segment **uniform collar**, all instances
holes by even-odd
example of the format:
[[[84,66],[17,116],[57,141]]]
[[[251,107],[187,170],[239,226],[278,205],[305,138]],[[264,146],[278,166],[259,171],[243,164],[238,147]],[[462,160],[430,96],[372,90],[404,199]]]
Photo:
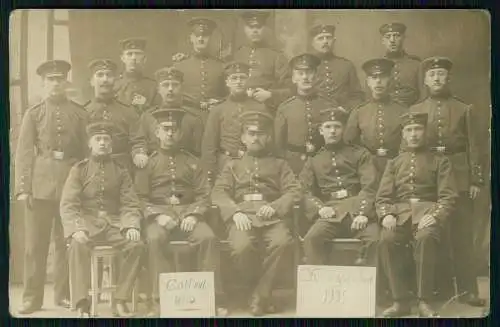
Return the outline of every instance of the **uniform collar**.
[[[110,95],[105,95],[107,96],[99,96],[95,97],[93,101],[97,103],[101,103],[108,104],[114,101],[114,96]]]
[[[401,51],[393,52],[386,52],[385,57],[391,59],[396,59],[403,58],[407,55],[406,54],[405,50],[399,50]]]
[[[162,103],[160,107],[163,108],[176,108],[182,105],[183,101],[183,100],[181,97],[179,100],[169,103]]]
[[[49,97],[45,99],[45,102],[52,105],[61,105],[68,102],[69,101],[67,97],[63,95],[62,96],[54,97]]]
[[[374,99],[376,98],[371,97],[371,101],[378,104],[387,104],[391,102],[391,98],[389,94],[386,95],[379,99]]]
[[[427,148],[427,145],[425,141],[424,144],[421,146],[417,148],[409,148],[404,144],[401,146],[401,152],[415,153],[416,154],[425,152]],[[402,142],[404,143],[406,143],[404,141]]]
[[[450,98],[452,95],[449,89],[438,94],[430,94],[429,97],[430,98],[434,100],[444,100]]]
[[[90,155],[90,160],[97,163],[105,163],[111,161],[111,155],[106,155],[98,156]]]
[[[304,100],[311,100],[317,98],[318,94],[317,90],[313,90],[312,92],[306,95],[297,94],[299,93],[296,90],[295,92],[297,97]]]
[[[270,152],[268,149],[264,149],[258,152],[254,152],[252,153],[247,151],[244,155],[244,157],[255,158],[261,158],[270,156]]]
[[[236,102],[243,102],[247,100],[248,99],[248,95],[245,93],[243,93],[239,95],[234,95],[230,94],[228,97],[231,101]]]
[[[209,52],[207,49],[206,51],[202,53],[192,50],[191,52],[193,57],[200,59],[208,59],[210,56]]]
[[[317,51],[313,51],[313,55],[314,55],[321,59],[322,60],[328,60],[333,58],[336,57],[332,51],[330,51],[326,53],[321,53]]]
[[[179,148],[176,146],[172,147],[174,148],[169,149],[165,149],[160,147],[158,150],[159,153],[166,156],[174,156],[179,152]]]
[[[249,48],[255,49],[262,48],[267,48],[269,47],[268,43],[264,40],[262,40],[259,42],[255,42],[255,43],[248,40],[247,39],[246,44]]]
[[[143,73],[138,71],[132,72],[128,72],[124,71],[122,74],[123,77],[127,79],[137,80],[142,78],[143,77]]]
[[[341,149],[345,146],[345,144],[341,139],[338,143],[332,144],[326,144],[324,145],[324,149],[328,151],[337,151]]]

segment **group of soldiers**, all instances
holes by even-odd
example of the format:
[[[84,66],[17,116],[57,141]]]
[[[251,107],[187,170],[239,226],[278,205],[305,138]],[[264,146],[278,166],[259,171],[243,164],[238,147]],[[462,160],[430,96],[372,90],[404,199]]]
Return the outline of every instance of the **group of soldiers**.
[[[250,310],[256,317],[275,310],[271,292],[286,263],[286,254],[293,250],[294,236],[287,221],[295,204],[300,204],[307,228],[302,235],[306,264],[317,265],[328,264],[328,241],[340,237],[356,237],[363,241],[357,262],[375,266],[386,279],[394,303],[382,313],[389,318],[410,313],[410,287],[402,263],[407,244],[413,244],[419,315],[429,318],[437,313],[429,304],[435,289],[435,268],[445,233],[451,231],[460,301],[480,307],[485,301],[479,299],[472,253],[472,202],[477,196],[483,181],[471,120],[471,107],[450,94],[449,83],[452,62],[443,56],[421,60],[404,52],[405,25],[398,23],[384,24],[380,29],[386,57],[369,60],[361,66],[366,75],[367,96],[363,91],[353,63],[334,54],[335,26],[315,25],[310,30],[313,52],[301,54],[288,61],[285,56],[265,43],[264,32],[268,11],[243,11],[247,41],[226,64],[208,53],[211,34],[218,25],[206,17],[190,20],[192,53],[174,55],[174,65],[156,71],[154,80],[142,75],[146,54],[146,41],[137,37],[121,41],[123,74],[111,59],[96,59],[89,64],[94,97],[84,107],[68,99],[65,90],[70,64],[60,60],[47,61],[38,68],[46,94],[45,100],[26,111],[23,118],[15,160],[16,199],[26,201],[25,266],[23,303],[18,313],[27,314],[42,309],[47,257],[51,230],[54,225],[55,261],[55,305],[68,307],[70,291],[73,305],[82,317],[89,314],[90,258],[93,246],[105,243],[123,250],[115,296],[115,314],[124,318],[133,315],[126,305],[141,267],[146,267],[152,301],[150,316],[159,316],[158,275],[174,269],[168,249],[170,240],[189,240],[196,252],[197,270],[214,272],[217,315],[228,315],[228,297],[222,281],[218,238],[206,216],[211,204],[218,207],[240,283],[249,287]],[[421,79],[429,96],[422,99]]]

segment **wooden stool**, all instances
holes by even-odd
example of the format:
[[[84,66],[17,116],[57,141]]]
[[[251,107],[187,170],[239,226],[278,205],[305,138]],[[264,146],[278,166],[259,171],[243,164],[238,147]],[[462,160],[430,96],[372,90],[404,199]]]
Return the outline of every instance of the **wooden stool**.
[[[93,318],[97,316],[97,306],[100,294],[109,292],[111,294],[109,304],[111,308],[114,308],[114,298],[113,294],[116,289],[116,283],[115,262],[121,251],[109,246],[97,246],[92,249],[91,258],[91,287],[88,294],[91,296],[91,310],[90,314]],[[99,270],[98,268],[100,263],[105,264],[108,260],[109,270],[109,285],[99,287]],[[136,281],[132,294],[132,311],[137,312],[138,293],[137,295],[137,283]]]

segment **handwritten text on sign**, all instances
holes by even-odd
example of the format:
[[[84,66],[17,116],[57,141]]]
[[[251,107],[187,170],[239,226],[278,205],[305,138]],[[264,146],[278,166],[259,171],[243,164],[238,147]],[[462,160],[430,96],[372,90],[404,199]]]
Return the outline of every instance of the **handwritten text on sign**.
[[[297,313],[298,317],[375,317],[376,268],[372,267],[346,266],[319,266],[303,265],[298,267]]]
[[[161,317],[212,317],[215,315],[214,292],[214,279],[213,272],[184,272],[180,273],[168,273],[160,274],[159,286],[160,288],[160,313]]]

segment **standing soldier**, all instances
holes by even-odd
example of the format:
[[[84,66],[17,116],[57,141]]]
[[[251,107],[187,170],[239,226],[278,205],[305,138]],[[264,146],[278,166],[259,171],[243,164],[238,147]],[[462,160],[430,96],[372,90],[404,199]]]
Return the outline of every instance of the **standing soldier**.
[[[317,126],[320,121],[320,110],[337,106],[337,103],[319,94],[318,89],[314,87],[313,83],[317,73],[317,68],[320,63],[319,59],[313,55],[309,54],[302,54],[291,59],[290,64],[292,72],[292,81],[296,86],[296,94],[281,104],[278,109],[275,120],[275,150],[282,157],[286,159],[296,175],[300,173],[308,156],[313,156],[320,147],[323,141],[317,130]]]
[[[347,113],[341,109],[334,108],[322,110],[319,131],[325,141],[324,147],[313,157],[307,161],[300,175],[300,179],[305,192],[305,207],[306,217],[310,220],[316,219],[304,238],[304,250],[307,264],[314,265],[321,265],[328,264],[327,258],[329,254],[324,251],[327,242],[342,235],[353,236],[363,241],[363,250],[366,254],[367,264],[376,266],[376,248],[378,236],[378,227],[374,207],[375,195],[377,190],[379,179],[371,154],[364,148],[344,143],[342,139],[345,124],[347,120]]]
[[[211,111],[208,118],[202,144],[202,158],[211,185],[229,159],[241,157],[245,151],[244,146],[241,140],[241,123],[238,117],[244,112],[251,111],[268,112],[266,106],[249,97],[246,92],[250,67],[243,63],[234,62],[226,65],[226,84],[230,93],[228,99],[222,103],[214,107]]]
[[[145,47],[146,49],[146,40],[141,38],[130,38],[120,41],[122,51],[121,60],[124,65],[124,72],[118,78],[115,85],[117,100],[129,106],[134,107],[139,115],[156,102],[156,84],[154,80],[144,75],[143,70],[146,60]]]
[[[204,127],[199,112],[195,109],[190,107],[183,98],[182,90],[184,74],[180,71],[172,67],[166,67],[159,70],[155,73],[155,77],[158,84],[158,93],[161,100],[161,104],[150,108],[141,115],[139,131],[139,139],[143,139],[147,147],[144,151],[150,155],[159,148],[159,144],[158,137],[155,135],[156,131],[156,121],[152,115],[152,111],[159,109],[178,109],[182,108],[186,113],[182,120],[182,136],[179,144],[182,148],[199,157],[201,153],[201,144]]]
[[[420,77],[419,71],[421,61],[419,57],[405,53],[404,45],[406,26],[400,23],[392,23],[382,25],[379,30],[382,37],[382,43],[386,50],[385,57],[395,62],[394,68],[392,72],[393,78],[391,82],[391,97],[397,102],[406,107],[413,105],[418,101],[420,94]]]
[[[346,126],[344,137],[346,142],[361,145],[368,149],[375,157],[375,163],[380,176],[384,171],[387,160],[394,157],[398,154],[401,143],[401,127],[399,119],[402,114],[406,111],[405,107],[393,101],[389,93],[389,86],[391,82],[391,69],[395,66],[393,62],[387,59],[373,59],[364,63],[362,67],[366,74],[366,83],[370,91],[371,96],[369,101],[352,111]]]
[[[110,245],[121,250],[124,256],[118,271],[118,279],[116,291],[112,294],[117,303],[113,313],[120,317],[132,317],[126,304],[131,295],[139,271],[143,245],[140,240],[140,224],[141,216],[139,199],[135,193],[129,173],[121,165],[111,158],[112,136],[114,125],[109,121],[91,123],[87,128],[88,140],[88,145],[91,151],[89,159],[85,159],[73,166],[65,183],[60,205],[60,209],[66,238],[71,238],[69,257],[71,274],[71,290],[72,300],[78,312],[79,318],[89,314],[91,305],[97,305],[88,299],[91,275],[90,269],[92,248],[97,245]]]
[[[313,54],[321,59],[318,69],[318,78],[316,79],[315,86],[324,96],[339,103],[345,110],[349,111],[360,104],[364,101],[364,95],[357,74],[355,67],[352,62],[347,59],[337,56],[333,53],[333,49],[335,40],[335,26],[331,25],[315,25],[310,31],[312,42]]]
[[[439,245],[442,240],[446,220],[450,215],[456,200],[455,184],[450,162],[445,156],[429,152],[426,148],[426,127],[428,118],[426,113],[407,113],[402,119],[403,151],[396,157],[388,162],[376,196],[376,210],[383,227],[379,244],[380,263],[388,277],[394,304],[383,312],[383,316],[390,317],[409,315],[411,311],[409,303],[409,290],[403,262],[406,254],[405,245],[414,242],[414,258],[416,265],[417,290],[419,317],[432,317],[438,315],[429,305],[435,286],[435,268],[438,261]]]
[[[187,239],[196,250],[197,265],[196,269],[203,271],[213,271],[215,278],[216,306],[218,315],[227,316],[227,310],[223,305],[223,296],[220,278],[220,257],[218,247],[218,242],[212,230],[204,220],[209,206],[209,197],[210,189],[206,178],[198,159],[190,154],[178,148],[181,132],[182,120],[186,113],[180,109],[160,109],[151,113],[157,121],[156,134],[160,143],[160,148],[152,156],[146,168],[137,172],[136,177],[136,189],[143,203],[143,210],[145,218],[145,232],[148,248],[149,270],[151,281],[153,285],[153,299],[159,302],[159,295],[158,282],[160,273],[171,272],[175,270],[166,253],[169,241],[179,239]],[[160,313],[155,305],[149,316],[156,316]]]
[[[204,123],[208,116],[208,111],[225,97],[226,93],[224,82],[224,71],[222,61],[210,54],[209,49],[210,39],[213,32],[217,25],[214,21],[204,18],[194,18],[188,23],[192,30],[190,37],[190,41],[192,45],[192,53],[188,55],[178,54],[179,58],[173,58],[175,62],[173,66],[184,73],[184,93],[189,101],[193,102],[199,107]]]
[[[67,76],[71,66],[67,61],[53,60],[44,63],[38,67],[37,74],[41,76],[45,93],[45,100],[27,111],[23,117],[15,159],[15,198],[26,202],[25,229],[24,281],[23,304],[19,310],[19,314],[28,314],[40,310],[43,304],[47,257],[48,253],[52,228],[54,228],[55,259],[54,266],[54,300],[56,305],[69,307],[68,271],[66,255],[66,245],[63,235],[63,229],[59,212],[59,202],[64,183],[72,165],[86,156],[85,131],[87,115],[83,107],[69,100],[66,96],[65,91]]]
[[[429,114],[428,143],[430,150],[448,157],[452,166],[459,194],[451,225],[452,244],[454,249],[454,266],[459,294],[466,293],[458,300],[473,306],[483,306],[486,302],[478,297],[478,291],[476,269],[474,262],[473,236],[471,232],[473,228],[473,200],[477,197],[484,182],[482,174],[482,169],[479,163],[479,153],[473,129],[472,112],[472,106],[464,103],[451,94],[449,86],[449,73],[452,67],[452,63],[450,59],[442,57],[434,57],[424,60],[422,67],[424,75],[424,82],[429,91],[430,96],[420,103],[410,108],[416,112],[424,112]]]
[[[268,11],[246,10],[240,15],[245,23],[244,31],[247,38],[247,44],[243,45],[235,52],[234,57],[235,61],[248,63],[250,67],[249,78],[247,86],[249,96],[261,103],[264,103],[274,113],[279,104],[289,97],[291,93],[289,82],[289,71],[287,65],[288,61],[283,53],[270,47],[264,39],[265,25],[270,13]]]
[[[287,250],[292,248],[292,236],[284,220],[290,212],[294,203],[301,198],[300,185],[286,161],[273,157],[268,150],[272,139],[272,116],[265,113],[247,111],[240,118],[243,122],[241,139],[248,150],[242,158],[229,161],[216,181],[212,194],[212,201],[220,208],[222,219],[227,225],[232,256],[241,275],[241,283],[252,288],[253,292],[250,308],[253,315],[258,316],[275,310],[271,302],[272,288],[279,275],[281,265],[286,257]],[[259,254],[260,247],[264,249],[265,253],[263,259]]]
[[[97,59],[92,61],[89,65],[92,75],[91,80],[91,84],[94,90],[94,98],[85,106],[90,115],[90,122],[105,120],[112,122],[115,126],[116,131],[113,135],[113,140],[112,157],[118,161],[122,166],[132,172],[133,167],[131,157],[135,165],[142,168],[147,162],[148,157],[144,150],[146,147],[143,139],[138,132],[139,126],[139,117],[133,108],[129,107],[115,99],[114,89],[117,67],[115,63],[108,59]]]

